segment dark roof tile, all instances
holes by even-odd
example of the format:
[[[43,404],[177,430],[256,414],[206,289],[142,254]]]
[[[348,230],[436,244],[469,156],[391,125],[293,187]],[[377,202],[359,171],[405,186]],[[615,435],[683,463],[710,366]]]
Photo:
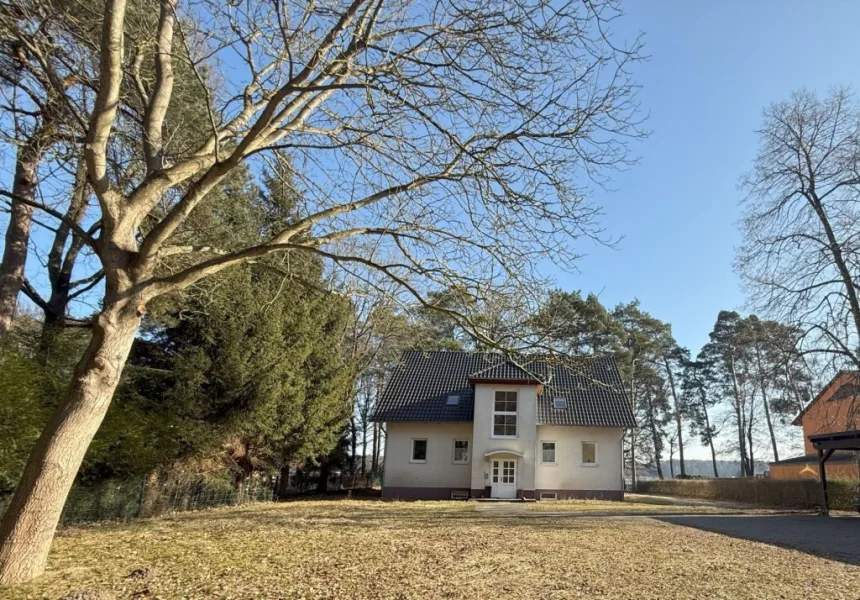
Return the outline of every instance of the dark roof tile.
[[[497,353],[433,352],[408,351],[404,353],[385,387],[373,417],[374,421],[431,421],[472,422],[474,407],[474,390],[468,380],[511,380],[536,379],[545,383],[537,404],[537,423],[555,425],[634,427],[635,421],[614,358],[610,356],[554,358],[525,356],[506,357]],[[553,397],[562,396],[567,399],[566,408],[556,409],[553,405]],[[458,395],[461,401],[455,406],[446,404],[448,395]]]

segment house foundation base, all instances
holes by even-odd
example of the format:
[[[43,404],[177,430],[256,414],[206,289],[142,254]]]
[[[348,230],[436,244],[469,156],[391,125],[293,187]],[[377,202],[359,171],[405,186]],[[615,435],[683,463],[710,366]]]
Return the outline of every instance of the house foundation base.
[[[616,501],[622,501],[625,493],[621,490],[574,490],[552,489],[536,489],[534,493],[537,500],[540,500],[543,494],[555,494],[555,499],[561,500],[574,499],[607,500]]]
[[[392,499],[415,500],[451,500],[453,492],[463,493],[469,496],[470,490],[467,488],[445,487],[401,487],[383,487],[382,492],[382,497]]]

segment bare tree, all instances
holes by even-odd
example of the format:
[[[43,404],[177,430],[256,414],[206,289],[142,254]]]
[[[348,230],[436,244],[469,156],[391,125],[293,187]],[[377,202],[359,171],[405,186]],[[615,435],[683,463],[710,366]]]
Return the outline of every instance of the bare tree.
[[[18,296],[24,282],[24,276],[33,221],[33,206],[38,188],[39,169],[43,156],[58,139],[57,108],[52,101],[53,94],[46,98],[45,89],[28,73],[27,61],[20,59],[20,49],[11,44],[11,50],[0,52],[0,81],[5,85],[1,88],[4,96],[3,109],[12,125],[12,132],[8,135],[10,144],[16,148],[16,162],[11,191],[3,195],[9,207],[9,222],[6,233],[0,270],[0,337],[4,337],[9,331],[16,311]]]
[[[81,84],[55,89],[84,128],[87,177],[101,215],[96,233],[63,220],[100,258],[105,286],[89,345],[77,366],[68,391],[37,442],[0,527],[0,583],[25,582],[42,572],[63,504],[84,454],[109,405],[148,302],[231,266],[287,250],[309,252],[349,271],[380,271],[420,303],[428,290],[463,286],[483,295],[528,288],[543,257],[570,266],[574,239],[595,234],[595,210],[581,194],[587,178],[600,181],[610,169],[628,164],[627,140],[639,134],[629,65],[638,58],[639,41],[625,47],[614,43],[607,28],[620,12],[613,1],[553,5],[537,0],[474,0],[464,3],[428,0],[358,0],[312,3],[287,0],[159,2],[151,82],[141,80],[134,53],[126,52],[127,0],[106,0],[101,11],[101,34],[94,80],[71,78]],[[292,154],[303,214],[263,243],[236,251],[222,251],[216,245],[188,246],[172,243],[191,214],[241,164],[265,164],[275,150]],[[190,65],[205,85],[206,114],[211,128],[195,145],[172,146],[170,112],[178,45],[187,46]],[[55,39],[38,27],[47,10],[4,21],[9,36],[34,55],[45,56],[45,73],[69,73]],[[461,325],[486,344],[493,341],[465,318]],[[128,87],[143,100],[140,116],[126,100]],[[122,144],[140,140],[138,152],[114,152]],[[219,66],[231,73],[217,79]]]
[[[744,238],[735,265],[747,285],[752,305],[767,316],[798,327],[804,335],[804,351],[829,354],[839,363],[850,362],[860,368],[860,300],[858,294],[860,267],[860,209],[860,106],[847,89],[835,89],[824,100],[807,91],[796,92],[789,101],[772,104],[764,113],[764,122],[760,132],[760,148],[753,168],[741,181],[748,193],[742,225]]]

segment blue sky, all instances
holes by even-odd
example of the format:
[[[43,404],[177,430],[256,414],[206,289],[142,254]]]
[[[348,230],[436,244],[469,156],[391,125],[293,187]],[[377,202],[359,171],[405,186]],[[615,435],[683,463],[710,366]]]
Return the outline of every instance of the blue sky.
[[[806,87],[823,94],[834,85],[850,85],[860,92],[860,2],[740,1],[716,2],[652,0],[625,3],[626,15],[617,34],[631,38],[643,30],[649,62],[639,65],[634,74],[643,87],[640,97],[652,135],[634,148],[642,160],[638,166],[614,178],[613,191],[595,195],[605,210],[604,224],[610,234],[625,236],[616,250],[584,246],[587,256],[580,264],[581,274],[558,274],[560,287],[598,293],[607,306],[638,297],[648,312],[671,323],[677,340],[695,353],[705,341],[720,309],[743,309],[744,298],[731,264],[739,237],[736,225],[742,193],[736,185],[741,174],[750,168],[757,148],[756,133],[764,106],[788,97],[792,90]]]

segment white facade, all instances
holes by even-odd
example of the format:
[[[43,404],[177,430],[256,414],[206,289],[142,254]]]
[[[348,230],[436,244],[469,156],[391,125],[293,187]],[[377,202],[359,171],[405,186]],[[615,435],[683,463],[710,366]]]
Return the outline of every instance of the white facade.
[[[384,463],[383,488],[420,488],[469,489],[472,457],[471,455],[472,423],[393,422],[387,424]],[[454,463],[454,443],[457,439],[469,441],[469,456],[467,463]],[[425,462],[412,461],[412,448],[414,440],[426,440],[426,457]]]
[[[618,491],[622,489],[622,440],[623,430],[616,428],[592,427],[574,427],[539,425],[537,429],[537,462],[535,484],[536,490],[577,490],[589,492]],[[555,443],[555,464],[543,463],[541,459],[541,449],[543,442]],[[583,463],[583,444],[593,443],[596,456],[596,464]]]
[[[600,497],[620,499],[623,494],[621,428],[536,425],[538,385],[475,384],[475,386],[474,417],[471,423],[392,422],[387,423],[383,493],[387,497],[418,498],[450,498],[452,492],[468,492],[473,496],[540,498],[542,494],[546,497]],[[468,463],[455,460],[455,441],[468,442]],[[516,411],[507,410],[515,403],[496,402],[500,399],[515,400]],[[550,444],[553,451],[544,452],[543,442]],[[545,457],[552,457],[554,462],[544,462]],[[514,392],[515,396],[497,393]],[[458,456],[462,459],[462,442]]]

